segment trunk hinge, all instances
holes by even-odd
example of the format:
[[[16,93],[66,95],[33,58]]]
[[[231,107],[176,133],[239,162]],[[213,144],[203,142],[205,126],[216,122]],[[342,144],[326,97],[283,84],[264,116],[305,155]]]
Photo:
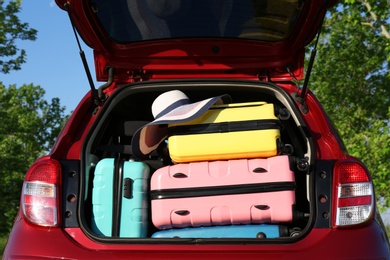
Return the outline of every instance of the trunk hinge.
[[[85,55],[85,54],[81,46],[79,38],[73,21],[70,14],[69,9],[70,3],[68,2],[64,4],[65,11],[66,10],[68,14],[68,15],[77,43],[79,49],[79,53],[85,70],[90,87],[93,99],[96,106],[101,106],[101,103],[107,98],[103,91],[105,89],[113,82],[114,71],[114,67],[110,67],[106,68],[108,71],[108,75],[109,77],[107,83],[106,83],[101,86],[100,86],[98,90],[95,87],[91,74]]]
[[[323,23],[324,19],[325,21],[326,11],[325,14],[321,22],[313,48],[310,55],[310,59],[307,67],[306,74],[302,87],[299,87],[297,91],[293,96],[296,101],[300,104],[300,109],[302,113],[307,114],[308,112],[308,108],[306,103],[306,99],[308,91],[308,86],[309,80],[314,62],[317,51],[317,47],[319,40]],[[325,1],[325,8],[327,8],[328,4],[327,5],[328,1]]]
[[[270,82],[270,77],[268,71],[259,71],[257,72],[257,76],[259,80],[259,81],[264,82]]]
[[[127,72],[130,79],[134,82],[140,82],[144,81],[149,80],[149,79],[151,75],[146,72],[148,71],[144,70],[132,70]]]

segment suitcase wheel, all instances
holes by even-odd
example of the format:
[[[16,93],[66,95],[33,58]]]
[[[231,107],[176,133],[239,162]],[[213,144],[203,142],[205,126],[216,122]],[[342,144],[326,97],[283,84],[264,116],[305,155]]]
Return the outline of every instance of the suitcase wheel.
[[[297,228],[293,228],[290,232],[290,237],[292,237],[299,236],[302,230],[300,228],[296,227]]]
[[[256,238],[266,238],[266,234],[262,232],[258,232],[256,235]]]
[[[297,161],[297,169],[300,171],[304,171],[304,172],[308,170],[309,166],[308,159],[306,158],[304,158]]]
[[[289,119],[291,115],[288,109],[284,108],[280,108],[278,111],[278,115],[279,119],[283,120],[287,120]]]
[[[289,155],[293,154],[294,150],[294,147],[290,144],[281,144],[281,149],[280,147],[281,153],[281,154],[288,155]]]

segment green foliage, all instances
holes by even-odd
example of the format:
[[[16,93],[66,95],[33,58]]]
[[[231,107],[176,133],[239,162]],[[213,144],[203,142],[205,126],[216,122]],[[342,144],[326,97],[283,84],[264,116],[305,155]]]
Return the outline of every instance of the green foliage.
[[[45,92],[40,86],[24,85],[19,88],[13,85],[6,87],[0,83],[0,117],[3,121],[0,125],[0,198],[0,235],[7,234],[11,228],[14,218],[19,206],[20,191],[25,172],[32,163],[52,146],[62,126],[64,119],[64,112],[65,108],[60,106],[59,98],[52,99],[50,103],[43,99]]]
[[[390,19],[389,6],[387,1],[345,1],[333,9],[325,23],[324,33],[318,47],[318,52],[312,75],[310,88],[314,91],[337,126],[350,154],[359,158],[367,165],[373,176],[377,198],[383,198],[384,203],[383,208],[390,207],[390,121],[390,78],[389,65],[390,49],[388,48],[390,41],[386,34]],[[370,9],[370,3],[376,7]]]
[[[7,237],[0,237],[0,257],[1,257],[4,251],[7,240]]]
[[[19,19],[17,15],[20,11],[21,7],[21,0],[15,0],[9,2],[5,7],[4,4],[1,0],[0,3],[0,71],[4,73],[8,73],[12,70],[21,70],[21,64],[25,63],[26,59],[26,54],[25,50],[21,50],[17,48],[16,43],[17,40],[35,40],[36,38],[37,30],[29,28],[28,23],[22,23]]]

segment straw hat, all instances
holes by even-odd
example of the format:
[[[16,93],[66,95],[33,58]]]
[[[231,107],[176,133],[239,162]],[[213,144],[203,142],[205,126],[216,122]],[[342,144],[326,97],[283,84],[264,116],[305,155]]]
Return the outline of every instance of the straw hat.
[[[155,119],[155,120],[149,123],[137,130],[132,139],[132,149],[133,155],[142,160],[147,159],[149,154],[157,148],[161,142],[167,138],[167,130],[168,124],[180,123],[190,121],[200,116],[208,110],[213,105],[217,104],[230,103],[230,95],[225,95],[217,96],[193,103],[190,100],[184,93],[178,90],[172,90],[162,94],[155,99],[152,105],[152,113]]]

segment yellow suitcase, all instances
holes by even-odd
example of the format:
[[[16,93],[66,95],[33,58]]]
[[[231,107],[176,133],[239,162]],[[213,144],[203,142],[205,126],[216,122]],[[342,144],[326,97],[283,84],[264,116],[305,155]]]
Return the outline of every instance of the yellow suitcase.
[[[274,156],[279,154],[281,148],[280,133],[281,122],[275,114],[274,104],[263,102],[248,102],[246,103],[237,103],[213,106],[203,115],[189,122],[168,125],[168,147],[170,156],[173,161],[179,163],[185,162],[251,158],[262,158]]]

